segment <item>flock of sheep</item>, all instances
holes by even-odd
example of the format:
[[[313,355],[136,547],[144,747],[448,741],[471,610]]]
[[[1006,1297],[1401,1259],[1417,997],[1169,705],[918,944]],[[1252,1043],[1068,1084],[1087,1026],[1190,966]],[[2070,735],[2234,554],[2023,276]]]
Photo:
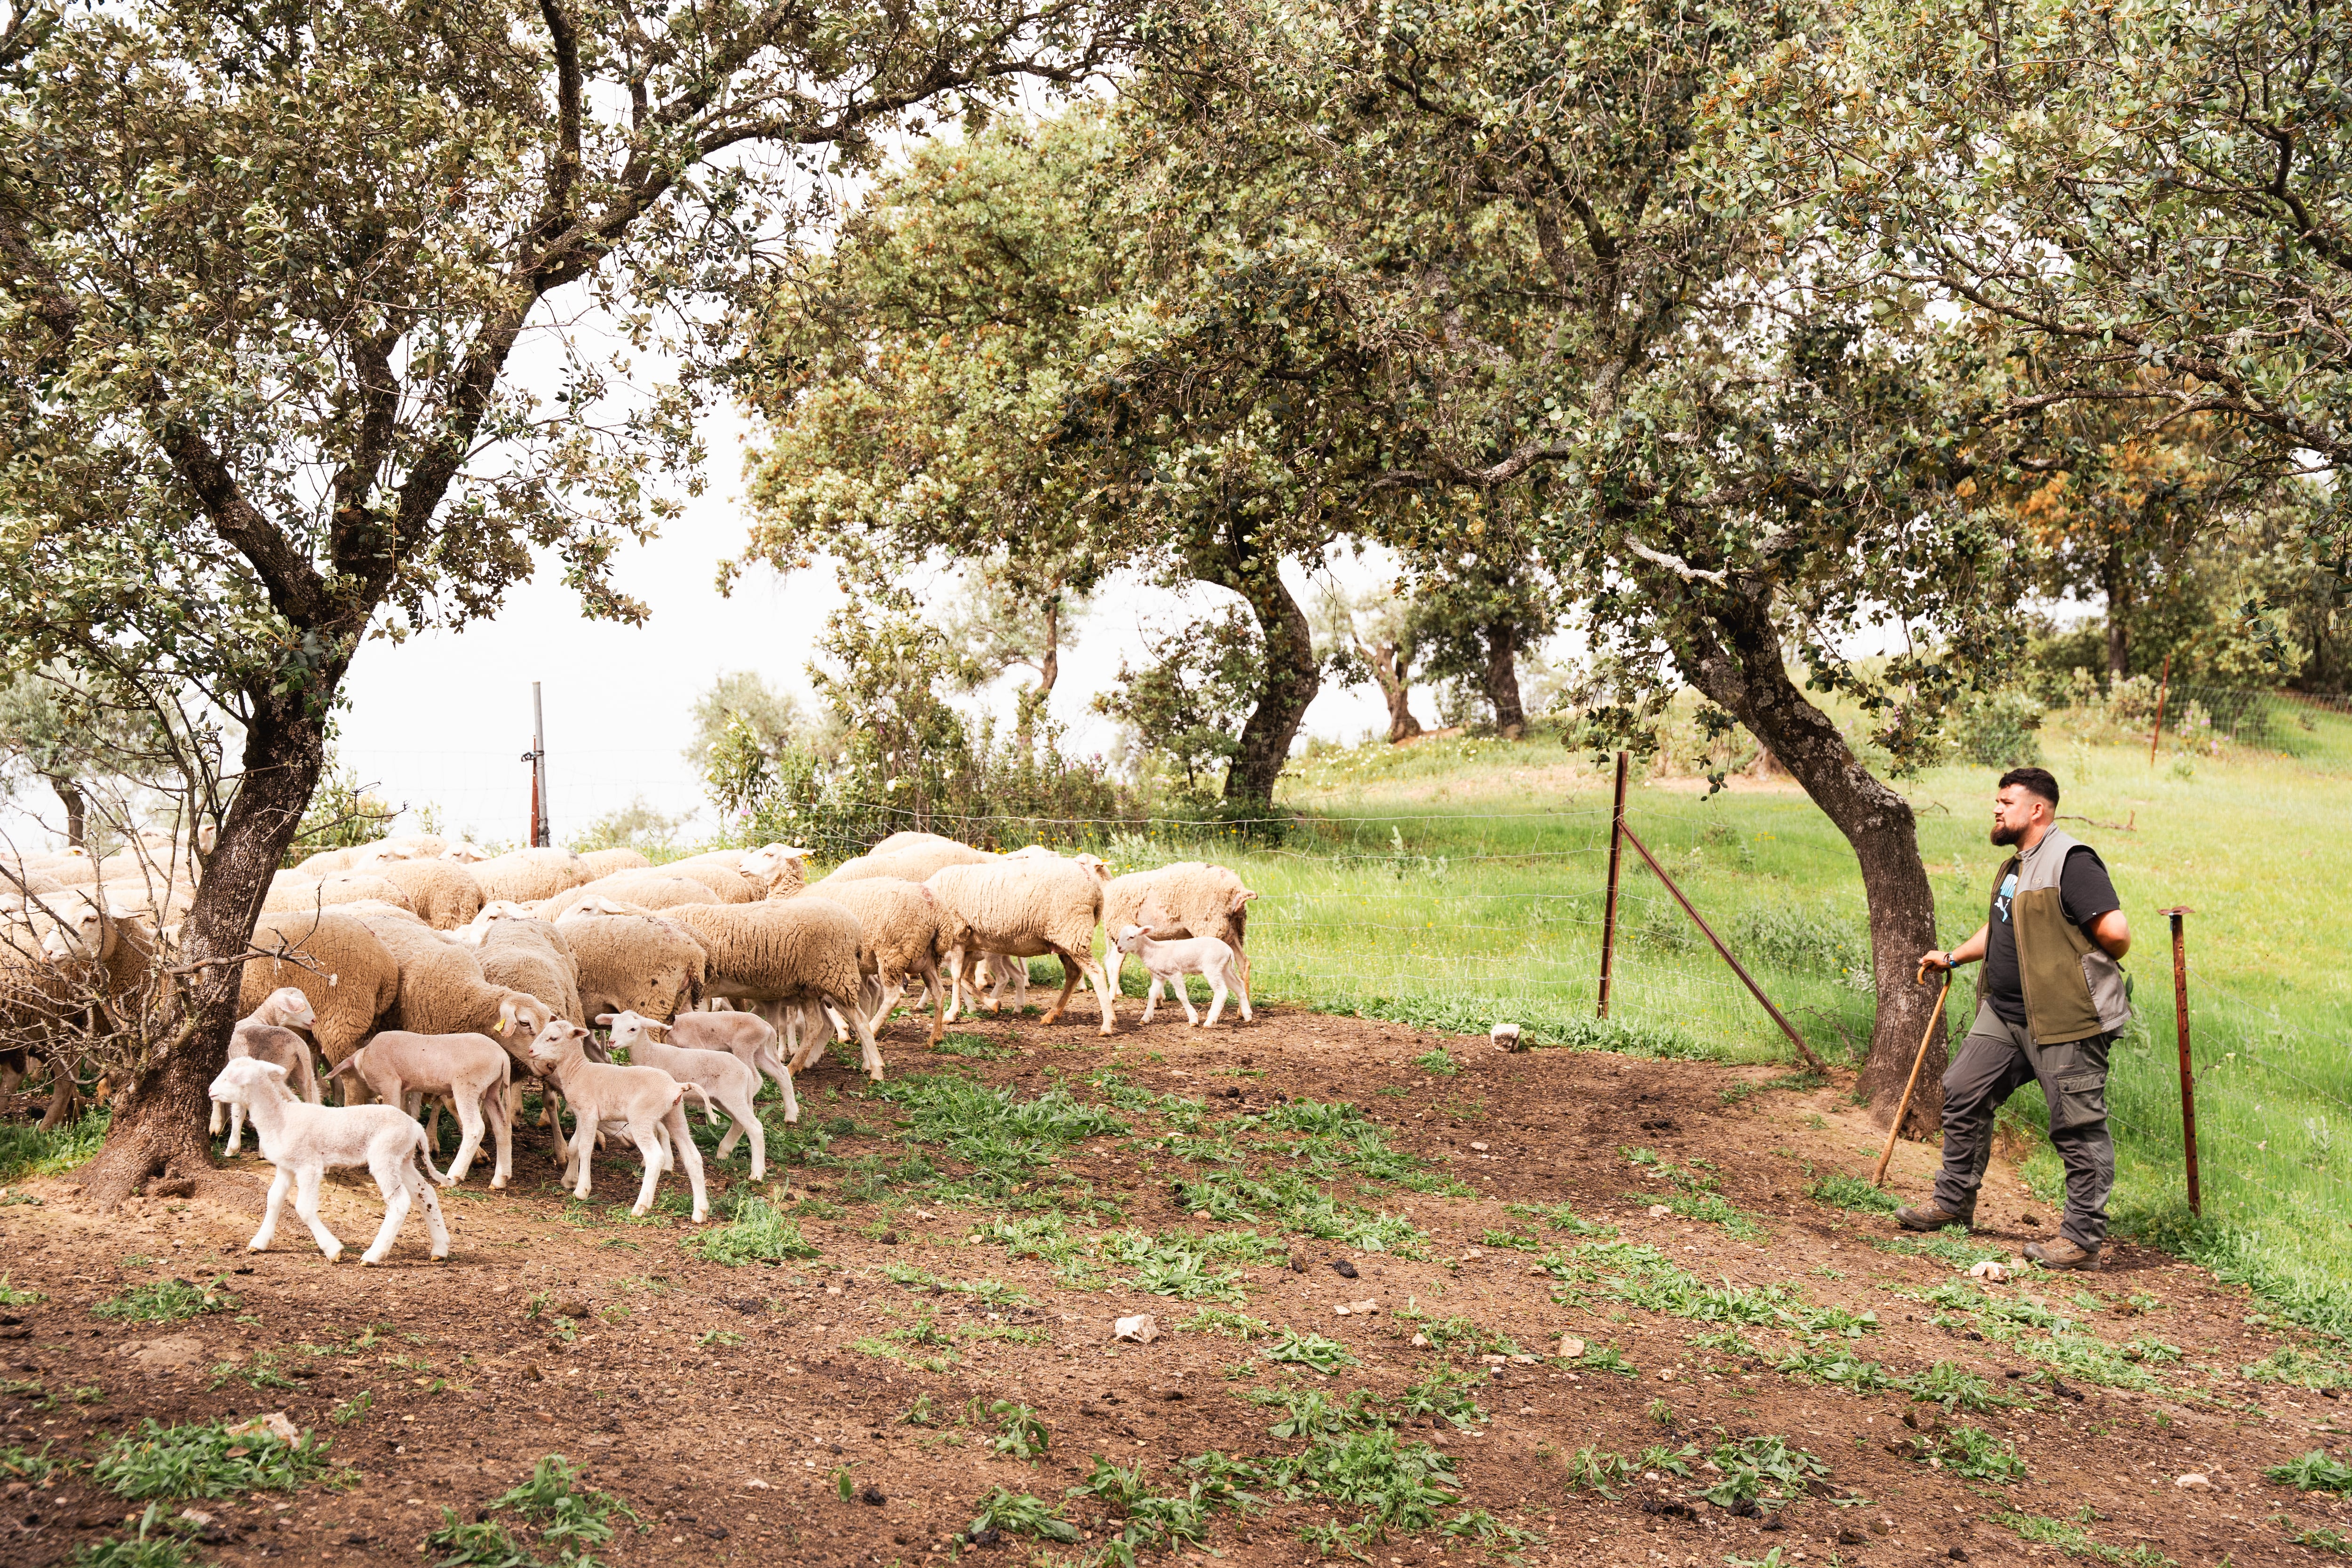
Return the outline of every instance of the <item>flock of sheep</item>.
[[[702,1163],[684,1120],[688,1094],[731,1123],[717,1157],[748,1139],[753,1178],[764,1177],[765,1137],[751,1104],[767,1077],[779,1084],[787,1122],[799,1117],[792,1074],[810,1068],[835,1037],[857,1040],[864,1071],[879,1082],[884,1066],[876,1034],[911,991],[930,1003],[929,1043],[966,1007],[998,1009],[1008,984],[1024,1001],[1029,957],[1058,956],[1065,984],[1043,1020],[1057,1020],[1081,983],[1097,994],[1103,1036],[1113,1034],[1120,970],[1134,952],[1150,975],[1144,1022],[1169,984],[1197,1025],[1184,975],[1208,979],[1213,1027],[1230,994],[1250,1018],[1244,934],[1251,892],[1230,868],[1189,861],[1114,879],[1099,858],[1034,847],[1003,856],[929,833],[898,833],[813,883],[804,876],[809,851],[781,844],[704,854],[655,868],[635,851],[520,850],[496,857],[425,835],[314,855],[272,882],[245,967],[230,1060],[211,1089],[234,1154],[246,1119],[277,1173],[254,1250],[268,1246],[288,1193],[331,1260],[341,1247],[317,1217],[317,1188],[325,1168],[366,1165],[387,1200],[383,1226],[362,1260],[378,1262],[420,1199],[438,1259],[449,1247],[433,1187],[463,1180],[487,1135],[496,1149],[491,1185],[507,1184],[520,1083],[538,1081],[546,1123],[565,1148],[565,1184],[588,1196],[591,1148],[608,1134],[628,1137],[646,1164],[635,1213],[648,1211],[661,1173],[684,1167],[698,1222],[708,1214]],[[119,994],[152,970],[159,928],[178,918],[185,898],[144,896],[153,868],[70,855],[0,859],[0,892],[14,896],[0,950],[0,1030],[26,1040],[69,973]],[[446,1174],[435,1170],[419,1111],[453,1111],[463,1139]],[[1094,956],[1097,927],[1111,935],[1105,963]],[[323,1085],[340,1085],[343,1105],[324,1105]]]

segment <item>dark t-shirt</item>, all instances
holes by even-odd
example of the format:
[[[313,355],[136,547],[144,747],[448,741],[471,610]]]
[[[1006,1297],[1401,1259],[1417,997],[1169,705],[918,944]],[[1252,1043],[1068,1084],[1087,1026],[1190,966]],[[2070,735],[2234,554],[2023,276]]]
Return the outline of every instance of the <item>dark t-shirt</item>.
[[[1992,897],[1989,920],[1987,948],[1979,985],[1979,996],[2002,1020],[2019,1028],[2026,1027],[2028,1019],[2021,986],[2013,926],[2010,919],[2010,907],[2015,886],[2014,872]],[[2105,913],[2119,909],[2120,903],[2102,861],[2090,847],[2079,844],[2070,850],[2059,879],[2063,912],[2088,935],[2089,925]]]

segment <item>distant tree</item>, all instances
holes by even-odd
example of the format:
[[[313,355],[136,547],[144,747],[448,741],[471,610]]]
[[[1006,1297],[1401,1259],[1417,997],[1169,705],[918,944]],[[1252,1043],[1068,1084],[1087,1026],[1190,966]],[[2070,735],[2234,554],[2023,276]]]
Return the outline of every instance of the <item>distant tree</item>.
[[[1521,738],[1528,718],[1519,686],[1518,660],[1538,649],[1559,626],[1564,597],[1538,556],[1524,514],[1524,498],[1506,492],[1488,505],[1482,532],[1420,552],[1411,560],[1412,619],[1429,679],[1455,681],[1481,693],[1491,710],[1495,730],[1506,739]]]
[[[1422,649],[1417,608],[1391,588],[1352,595],[1334,586],[1318,602],[1324,666],[1343,686],[1377,685],[1388,708],[1389,724],[1385,738],[1391,745],[1421,735],[1424,728],[1410,709],[1410,695]]]
[[[1181,776],[1181,791],[1189,800],[1204,803],[1214,797],[1217,769],[1231,766],[1242,744],[1235,732],[1250,705],[1264,659],[1258,626],[1241,605],[1231,605],[1148,637],[1144,666],[1131,668],[1124,660],[1113,689],[1094,698],[1094,709],[1126,726],[1139,755]]]
[[[633,354],[731,342],[730,309],[761,255],[794,243],[816,183],[870,166],[893,132],[931,112],[982,114],[1023,79],[1068,83],[1095,74],[1128,45],[1122,13],[1016,0],[953,0],[920,12],[774,5],[635,8],[490,0],[478,5],[226,5],[186,0],[129,0],[100,7],[19,4],[0,26],[0,663],[16,671],[62,661],[84,675],[197,696],[242,731],[242,770],[192,909],[154,1050],[131,1070],[87,1190],[110,1205],[159,1168],[192,1180],[207,1171],[205,1089],[225,1053],[244,952],[266,885],[311,800],[344,675],[363,639],[485,617],[547,552],[594,615],[635,620],[644,610],[612,580],[616,550],[677,510],[658,475],[695,468],[698,393],[675,386],[616,409]],[[546,394],[517,384],[509,363],[529,332],[552,351]],[[609,306],[618,332],[572,337],[557,323]]]
[[[703,768],[732,728],[740,727],[751,742],[772,758],[808,730],[809,721],[794,694],[773,686],[754,670],[723,672],[696,700],[690,711],[694,737],[683,755],[693,765]]]
[[[577,852],[613,848],[632,848],[650,854],[666,852],[673,848],[677,832],[694,814],[667,815],[656,809],[639,793],[626,805],[602,814],[569,841],[569,847]],[[708,754],[698,760],[708,764]]]
[[[1019,667],[1034,670],[1040,678],[1033,691],[1038,702],[1052,692],[1058,679],[1060,655],[1090,607],[1091,595],[1071,585],[1078,572],[1067,562],[1041,561],[1018,567],[1007,553],[966,564],[963,589],[946,607],[946,634],[966,658],[978,683],[985,684]]]

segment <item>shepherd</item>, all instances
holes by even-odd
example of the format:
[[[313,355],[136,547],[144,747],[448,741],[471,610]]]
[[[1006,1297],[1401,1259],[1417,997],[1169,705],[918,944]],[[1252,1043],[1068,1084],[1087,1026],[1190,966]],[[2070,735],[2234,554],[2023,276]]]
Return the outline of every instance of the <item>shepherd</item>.
[[[2105,1101],[2110,1047],[2131,1016],[2121,960],[2131,946],[2129,929],[2106,868],[2095,851],[2053,826],[2061,791],[2046,770],[2025,766],[2002,774],[1995,798],[1990,842],[2014,850],[1996,874],[1988,922],[1957,949],[1927,952],[1924,966],[1939,971],[1983,961],[1975,1020],[1944,1076],[1942,1164],[1929,1204],[1898,1208],[1894,1218],[1905,1228],[1922,1232],[1972,1224],[1979,1193],[1990,1157],[1996,1112],[2012,1092],[2038,1080],[2047,1105],[2051,1142],[2065,1166],[2066,1199],[2059,1237],[2024,1247],[2027,1258],[2053,1268],[2095,1269],[2105,1236],[2115,1163]]]

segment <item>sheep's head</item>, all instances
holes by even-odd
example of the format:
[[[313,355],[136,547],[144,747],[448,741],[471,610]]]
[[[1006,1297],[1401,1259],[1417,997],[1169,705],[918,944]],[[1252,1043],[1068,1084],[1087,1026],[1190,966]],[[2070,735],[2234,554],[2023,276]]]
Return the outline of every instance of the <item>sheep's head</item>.
[[[469,841],[461,839],[450,845],[443,850],[441,858],[463,864],[478,863],[492,858],[488,853]]]
[[[231,1058],[209,1087],[208,1095],[214,1100],[248,1105],[259,1098],[292,1099],[291,1091],[286,1087],[287,1069],[282,1064],[253,1058]]]
[[[278,988],[267,998],[257,1013],[268,1015],[268,1020],[285,1027],[298,1029],[315,1029],[317,1023],[315,1012],[307,995],[299,988],[289,985]]]
[[[609,1047],[614,1049],[630,1049],[641,1041],[653,1039],[653,1031],[667,1028],[666,1025],[631,1010],[624,1010],[616,1014],[610,1013],[598,1015],[593,1020],[596,1025],[609,1031]]]
[[[133,911],[110,900],[101,903],[87,895],[80,895],[68,901],[59,911],[59,920],[44,934],[41,945],[43,955],[53,964],[71,962],[105,963],[112,954],[119,922],[131,917]]]
[[[541,1000],[525,993],[507,991],[502,994],[499,1008],[492,1033],[510,1052],[520,1042],[532,1040],[554,1024],[567,1022],[557,1017],[552,1009]]]
[[[1139,952],[1142,943],[1152,934],[1149,927],[1138,924],[1130,924],[1122,928],[1117,935],[1115,943],[1121,952],[1132,954]]]
[[[585,1028],[562,1018],[552,1018],[544,1023],[532,1037],[529,1047],[529,1055],[535,1070],[544,1072],[562,1061],[571,1049],[578,1048],[589,1034]]]
[[[1087,871],[1098,880],[1107,883],[1110,879],[1111,868],[1107,862],[1090,853],[1082,853],[1072,858],[1073,862]]]

